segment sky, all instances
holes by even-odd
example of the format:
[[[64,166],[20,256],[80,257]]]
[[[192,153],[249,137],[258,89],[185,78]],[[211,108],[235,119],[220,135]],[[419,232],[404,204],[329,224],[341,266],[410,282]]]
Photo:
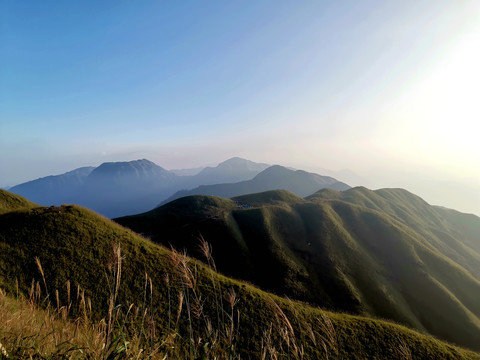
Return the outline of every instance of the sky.
[[[3,0],[0,6],[0,188],[85,166],[95,166],[107,161],[124,161],[146,158],[167,169],[192,168],[238,156],[254,161],[290,166],[316,172],[335,174],[352,185],[406,188],[432,203],[480,215],[480,66],[480,2],[456,0],[346,1],[118,1],[19,1]]]

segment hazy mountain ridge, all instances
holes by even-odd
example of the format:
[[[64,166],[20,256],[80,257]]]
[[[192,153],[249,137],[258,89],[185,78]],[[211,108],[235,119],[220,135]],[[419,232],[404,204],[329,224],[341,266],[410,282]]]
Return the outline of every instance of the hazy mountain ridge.
[[[191,190],[185,190],[179,191],[162,202],[162,205],[184,196],[195,195],[207,195],[224,197],[228,198],[253,193],[271,190],[287,190],[301,197],[309,195],[322,188],[328,187],[337,190],[345,190],[351,188],[346,184],[340,182],[333,178],[312,173],[301,170],[291,170],[279,165],[274,165],[267,168],[254,177],[253,179],[235,183],[207,185],[202,185]]]
[[[177,169],[172,169],[168,170],[170,171],[177,175],[182,176],[191,176],[196,175],[206,167],[204,166],[195,168]]]
[[[229,179],[242,179],[255,175],[256,167],[263,168],[263,164],[258,164],[238,158],[233,158],[222,163],[216,168],[210,168],[206,173],[192,176],[181,176],[169,171],[146,159],[126,162],[110,162],[104,163],[97,167],[84,167],[59,175],[49,176],[14,186],[10,190],[15,193],[32,199],[36,202],[45,205],[59,205],[63,203],[73,203],[88,207],[105,215],[111,217],[143,212],[155,207],[159,202],[179,189],[197,186],[203,181],[212,182],[217,175],[220,181],[226,177],[226,169],[238,168],[230,175]]]
[[[111,258],[112,243],[120,244],[124,258],[122,269],[122,285],[119,295],[119,302],[127,306],[131,303],[142,304],[144,276],[147,272],[152,279],[154,290],[153,303],[159,336],[164,335],[168,324],[169,291],[176,295],[179,286],[175,279],[175,267],[171,260],[172,252],[146,240],[110,221],[86,209],[76,206],[66,206],[51,208],[33,206],[0,215],[0,287],[12,294],[16,293],[16,279],[21,293],[28,294],[32,279],[41,280],[35,257],[41,261],[46,283],[51,290],[60,289],[59,294],[60,303],[67,303],[67,295],[63,290],[67,280],[84,290],[86,298],[91,300],[93,315],[99,318],[106,312],[109,285],[106,284],[105,269]],[[333,323],[336,347],[339,357],[355,359],[374,358],[401,358],[402,354],[398,349],[401,344],[416,358],[429,359],[447,358],[458,359],[477,359],[479,355],[444,343],[395,324],[361,317],[330,313],[264,293],[250,285],[229,279],[212,272],[199,263],[189,260],[190,266],[195,266],[197,279],[197,290],[203,298],[203,309],[205,316],[215,317],[215,302],[211,292],[211,278],[215,279],[224,293],[234,288],[238,300],[237,308],[241,315],[240,332],[235,342],[236,350],[246,358],[260,358],[261,337],[275,319],[275,309],[269,299],[273,299],[287,316],[291,318],[292,331],[300,335],[299,325],[305,324],[322,334],[317,320],[326,314]],[[298,335],[305,352],[305,358],[326,358],[324,350]],[[214,204],[229,203],[234,209],[237,205],[232,201],[207,197],[207,203],[213,210]],[[193,318],[191,322],[195,334],[201,330],[202,320]],[[187,334],[189,322],[181,321],[179,332]],[[6,194],[0,200],[0,204],[10,202],[9,198],[19,198],[15,195]],[[164,280],[165,274],[172,274],[171,290]],[[289,194],[271,194],[270,201],[275,201]],[[176,309],[178,305],[177,297],[172,297],[172,306]],[[24,198],[21,203],[29,203]],[[217,322],[212,322],[214,329]],[[333,351],[330,344],[328,350]]]
[[[197,184],[206,185],[222,183],[237,182],[251,179],[271,165],[261,163],[257,163],[237,157],[235,157],[221,163],[215,167],[207,167],[202,170],[192,178],[192,184],[196,184],[193,186],[199,186]]]
[[[94,167],[81,167],[63,174],[44,177],[14,186],[8,189],[12,192],[26,197],[37,203],[46,205],[66,203],[76,199],[78,193],[81,189],[90,173],[96,168]]]
[[[177,177],[177,176],[148,160],[144,159],[140,160],[125,162],[107,162],[102,164],[93,170],[88,177],[88,181],[94,181],[99,180],[101,181],[106,178],[122,185],[130,185],[132,180],[138,180],[142,182],[155,182],[159,180],[169,181]]]
[[[89,167],[77,169],[61,175],[45,177],[12,187],[9,191],[31,198],[36,202],[45,205],[59,205],[65,203],[73,203],[88,207],[107,216],[115,216],[144,211],[153,207],[157,203],[154,199],[168,196],[171,192],[171,187],[175,184],[177,176],[171,173],[150,161],[144,159],[127,162],[110,162],[104,163],[97,167]]]
[[[108,217],[115,217],[133,214],[147,211],[157,206],[160,202],[181,189],[190,189],[205,184],[219,183],[232,181],[237,182],[253,178],[270,165],[254,162],[236,157],[227,160],[214,167],[206,167],[196,175],[186,176],[181,176],[169,171],[146,159],[124,162],[106,162],[95,168],[91,167],[81,168],[60,175],[45,177],[15,186],[9,190],[43,205],[58,205],[66,203],[73,203],[88,207]],[[265,184],[261,189],[266,190],[281,184],[269,185],[266,179]],[[308,194],[318,190],[321,186],[313,186]],[[296,188],[300,188],[305,185],[299,183]],[[251,189],[246,189],[243,193],[249,193]],[[317,178],[316,183],[323,183]],[[327,182],[334,181],[330,177]]]
[[[385,189],[374,191],[363,188],[355,188],[342,192],[325,189],[304,200],[286,192],[269,192],[239,197],[231,200],[207,196],[184,197],[144,214],[117,219],[122,224],[151,237],[154,241],[187,249],[190,255],[197,256],[197,243],[199,234],[212,242],[218,269],[228,275],[247,280],[266,289],[333,309],[388,318],[431,333],[453,342],[476,348],[480,334],[480,307],[479,254],[471,243],[480,243],[480,218],[458,213],[455,221],[417,196],[400,189]],[[464,238],[461,224],[467,216],[470,224],[470,239]]]

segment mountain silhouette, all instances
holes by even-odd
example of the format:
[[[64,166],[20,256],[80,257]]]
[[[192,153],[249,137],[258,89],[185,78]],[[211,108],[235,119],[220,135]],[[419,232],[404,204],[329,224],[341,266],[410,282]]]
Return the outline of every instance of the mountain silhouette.
[[[345,190],[350,188],[347,184],[340,182],[332,177],[324,176],[300,170],[292,170],[279,165],[275,165],[269,167],[261,172],[252,179],[235,183],[208,185],[202,185],[191,190],[181,190],[161,203],[164,204],[181,197],[192,195],[210,195],[224,197],[232,197],[246,194],[272,190],[287,190],[301,197],[309,195],[318,190],[326,187],[337,190]]]
[[[46,205],[78,204],[89,208],[111,218],[148,211],[178,191],[192,189],[204,184],[221,183],[229,181],[237,182],[253,178],[269,166],[265,164],[257,163],[236,157],[227,160],[214,167],[207,167],[197,174],[190,176],[180,176],[146,159],[124,162],[106,162],[97,167],[84,167],[57,176],[49,176],[14,186],[9,191],[26,197],[39,204]],[[320,177],[316,180],[304,182],[299,181],[295,188],[287,187],[293,191],[300,191],[299,187],[305,186],[308,195],[319,189],[324,182]],[[263,185],[257,188],[266,190],[283,186],[280,173],[275,181],[259,180]],[[330,178],[325,181],[335,183],[334,179]]]

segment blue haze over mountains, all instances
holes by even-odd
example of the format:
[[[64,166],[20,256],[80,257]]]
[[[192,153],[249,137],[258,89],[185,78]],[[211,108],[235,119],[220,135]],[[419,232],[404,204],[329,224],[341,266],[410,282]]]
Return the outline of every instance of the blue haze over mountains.
[[[307,196],[322,188],[329,187],[336,190],[347,190],[349,186],[330,177],[299,171],[291,170],[278,165],[272,166],[235,157],[225,161],[214,167],[206,167],[194,175],[178,175],[173,171],[169,171],[146,159],[124,162],[106,162],[97,167],[82,167],[60,175],[45,177],[13,186],[9,191],[26,197],[32,201],[44,205],[55,205],[75,203],[89,208],[111,218],[139,213],[152,209],[160,204],[186,195],[195,194],[213,195],[229,197],[260,191],[279,189],[288,190],[300,196]]]
[[[210,185],[202,185],[190,190],[183,190],[179,191],[164,201],[162,205],[181,197],[193,195],[211,195],[228,198],[241,195],[261,192],[271,190],[287,190],[301,197],[310,195],[322,188],[329,188],[333,190],[343,191],[349,189],[350,186],[333,178],[328,176],[324,176],[300,170],[293,170],[277,165],[269,167],[257,175],[252,179],[234,183],[230,183]]]

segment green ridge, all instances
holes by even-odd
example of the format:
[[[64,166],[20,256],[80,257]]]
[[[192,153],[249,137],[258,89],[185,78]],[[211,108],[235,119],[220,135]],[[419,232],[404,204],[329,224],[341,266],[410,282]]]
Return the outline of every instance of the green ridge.
[[[34,203],[30,201],[19,195],[17,195],[2,189],[0,189],[0,214],[6,213],[8,212],[26,208],[32,208],[38,206]]]
[[[285,203],[290,204],[302,203],[306,201],[302,198],[288,191],[282,190],[273,190],[259,193],[243,195],[241,196],[234,197],[231,199],[240,204],[244,204],[252,206],[259,206],[268,204],[272,205]]]
[[[246,280],[274,293],[315,304],[333,310],[390,319],[461,345],[479,349],[480,327],[480,283],[479,279],[480,255],[473,244],[480,239],[480,222],[475,218],[433,208],[420,198],[402,189],[387,189],[372,191],[365,188],[355,188],[342,192],[324,189],[303,200],[282,191],[253,194],[239,198],[254,208],[233,207],[228,199],[206,197],[215,205],[204,210],[198,197],[181,199],[188,212],[182,212],[174,202],[147,213],[116,220],[123,225],[149,236],[153,241],[187,250],[190,255],[200,258],[196,249],[200,234],[213,244],[213,254],[219,270],[229,276]],[[465,216],[469,225],[466,231],[461,225]]]

